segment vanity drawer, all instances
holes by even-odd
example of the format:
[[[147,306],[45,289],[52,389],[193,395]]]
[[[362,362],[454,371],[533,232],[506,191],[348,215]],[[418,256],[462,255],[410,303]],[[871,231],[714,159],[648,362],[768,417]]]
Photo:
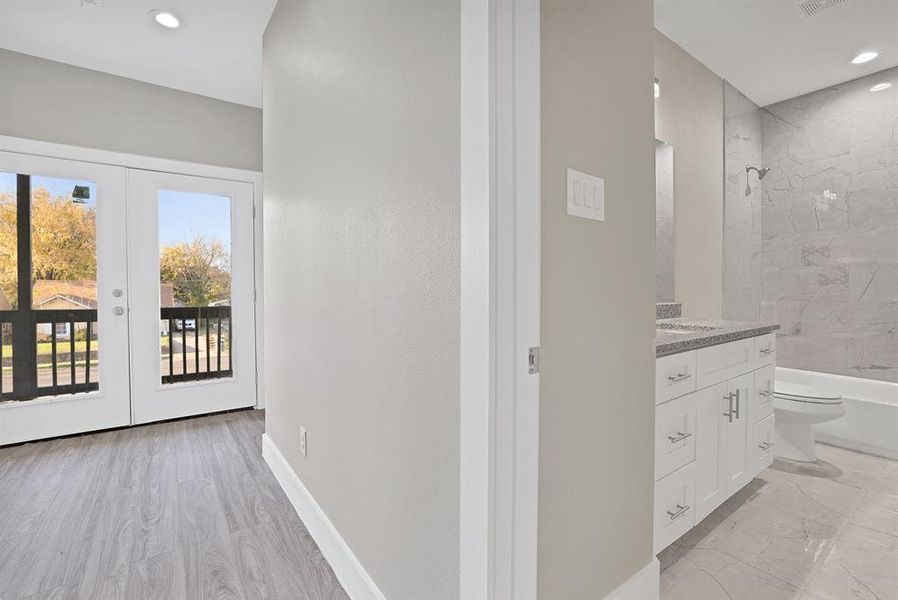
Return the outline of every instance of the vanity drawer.
[[[656,359],[656,392],[655,397],[657,405],[673,398],[684,395],[696,389],[696,351],[691,351],[661,357]]]
[[[770,333],[764,335],[755,337],[755,358],[758,366],[771,364],[775,364],[776,342],[776,333]]]
[[[697,383],[699,389],[712,385],[753,370],[755,350],[755,342],[753,338],[745,339],[709,347],[697,350],[696,363]]]
[[[694,460],[695,456],[695,446],[696,400],[695,394],[690,394],[667,402],[656,407],[655,416],[655,481],[663,477]]]
[[[772,452],[775,441],[775,416],[771,415],[753,425],[751,440],[751,448],[753,476],[755,476],[765,468],[771,465],[773,461],[773,456]]]
[[[654,504],[654,554],[658,553],[694,526],[694,511],[695,490],[694,463],[690,463],[655,483]]]
[[[775,367],[772,365],[768,365],[754,372],[755,380],[755,384],[754,393],[750,408],[750,420],[753,424],[766,418],[773,414],[773,403],[775,388]]]

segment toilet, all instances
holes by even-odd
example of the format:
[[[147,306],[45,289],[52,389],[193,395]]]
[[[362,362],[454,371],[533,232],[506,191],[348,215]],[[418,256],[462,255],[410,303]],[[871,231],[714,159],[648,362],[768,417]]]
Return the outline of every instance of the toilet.
[[[779,457],[798,461],[811,462],[817,460],[814,435],[812,425],[837,419],[845,414],[845,407],[840,395],[806,385],[776,380],[773,407],[775,418],[775,439],[774,454]]]

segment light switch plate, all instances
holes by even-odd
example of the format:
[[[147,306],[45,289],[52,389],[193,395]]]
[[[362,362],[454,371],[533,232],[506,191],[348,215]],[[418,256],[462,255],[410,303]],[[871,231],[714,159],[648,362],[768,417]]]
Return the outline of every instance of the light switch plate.
[[[568,168],[567,173],[567,213],[572,216],[601,221],[605,221],[604,198],[604,179]]]

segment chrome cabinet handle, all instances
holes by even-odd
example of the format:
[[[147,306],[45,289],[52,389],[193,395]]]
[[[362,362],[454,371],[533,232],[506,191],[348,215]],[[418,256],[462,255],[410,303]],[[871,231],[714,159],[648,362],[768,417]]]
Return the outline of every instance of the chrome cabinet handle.
[[[772,447],[775,444],[772,442],[763,442],[758,445],[761,449],[765,451]]]
[[[759,395],[766,398],[767,397],[771,396],[773,393],[773,392],[769,390],[759,391]]]
[[[735,390],[735,407],[734,416],[737,421],[740,417],[740,389]]]
[[[692,436],[692,433],[686,432],[677,432],[677,434],[672,436],[668,436],[670,443],[674,444],[684,440]]]
[[[769,348],[763,348],[759,350],[760,354],[764,355],[768,355],[773,353],[775,351],[773,348],[767,347]]]
[[[723,398],[728,401],[728,411],[723,413],[724,416],[728,417],[729,422],[732,423],[734,414],[733,409],[733,399],[734,395],[732,392]]]
[[[673,383],[683,381],[691,377],[693,375],[690,373],[680,373],[675,376],[668,376],[669,381]]]
[[[113,314],[116,316],[120,316],[124,314],[124,308],[120,306],[117,306],[113,308]]]
[[[689,505],[676,504],[676,509],[678,510],[672,511],[668,510],[667,513],[671,521],[675,520],[682,516],[687,511],[691,508]]]

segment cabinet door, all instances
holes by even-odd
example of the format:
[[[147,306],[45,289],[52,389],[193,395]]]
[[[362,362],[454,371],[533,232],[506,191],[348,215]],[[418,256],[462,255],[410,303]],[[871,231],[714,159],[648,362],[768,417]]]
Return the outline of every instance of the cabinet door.
[[[724,382],[697,392],[693,395],[696,400],[695,468],[696,478],[695,499],[696,505],[695,518],[696,524],[722,503],[726,497],[726,485],[723,440],[725,418],[722,413],[727,409],[728,384]]]
[[[724,457],[726,477],[726,497],[730,496],[740,489],[752,479],[751,456],[749,445],[750,432],[748,404],[753,395],[754,387],[754,373],[748,373],[729,380],[727,393],[723,405],[722,417],[724,421]]]

